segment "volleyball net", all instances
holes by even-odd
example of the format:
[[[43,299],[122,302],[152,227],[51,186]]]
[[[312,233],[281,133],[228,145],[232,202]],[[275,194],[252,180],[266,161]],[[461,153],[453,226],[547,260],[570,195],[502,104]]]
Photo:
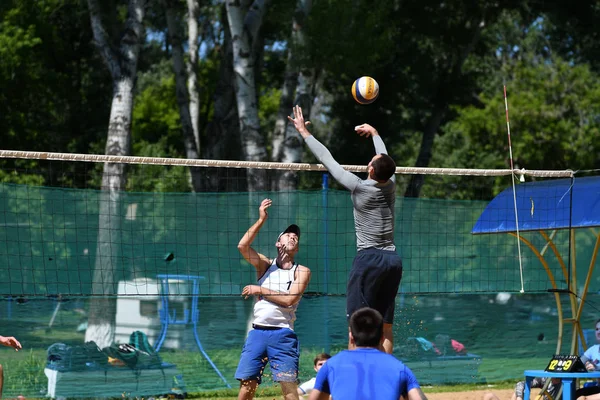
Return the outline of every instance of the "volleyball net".
[[[301,379],[310,377],[314,350],[342,348],[347,338],[344,315],[346,282],[356,249],[352,202],[348,191],[338,185],[320,165],[262,163],[0,151],[0,297],[0,313],[5,327],[26,325],[28,345],[43,350],[37,372],[27,372],[30,382],[14,376],[6,384],[5,393],[25,386],[27,392],[47,390],[46,379],[40,376],[48,347],[57,342],[82,343],[90,298],[110,298],[115,306],[116,342],[127,342],[134,331],[144,331],[153,345],[162,340],[163,349],[174,349],[163,357],[177,365],[190,392],[223,387],[224,378],[231,384],[253,304],[240,298],[242,287],[255,281],[255,270],[240,256],[236,244],[257,218],[261,199],[272,198],[269,217],[252,246],[261,253],[274,257],[276,236],[293,222],[301,227],[300,251],[296,260],[312,270],[312,278],[298,313],[297,331],[304,348],[311,352],[302,363]],[[473,228],[491,200],[523,176],[526,182],[577,179],[571,171],[468,170],[397,168],[395,241],[405,267],[396,312],[403,322],[398,337],[427,335],[450,314],[472,307],[487,315],[500,312],[486,309],[499,292],[544,294],[550,286],[548,275],[533,252],[518,248],[514,234],[472,235]],[[125,165],[124,191],[103,190],[103,169],[106,162]],[[553,242],[558,252],[568,253],[570,236],[567,229],[553,233]],[[585,233],[576,251],[591,255],[594,244],[594,233]],[[472,316],[462,316],[462,328],[453,328],[470,347],[478,348],[466,338]],[[512,205],[496,214],[499,222],[516,218]],[[198,349],[200,342],[211,357],[189,358],[189,350]],[[561,264],[553,258],[547,267],[560,277]],[[345,166],[365,179],[365,166]],[[413,184],[419,188],[419,197],[403,196]],[[430,382],[455,381],[451,373]],[[197,338],[185,330],[191,323],[197,331]],[[538,237],[529,238],[532,243],[544,246]],[[420,371],[420,379],[427,383],[427,372]],[[499,372],[498,381],[512,378]],[[466,381],[479,379],[473,373]],[[529,306],[532,310],[537,301],[532,299]]]
[[[253,269],[242,260],[236,247],[239,239],[258,217],[258,208],[263,197],[273,199],[268,221],[253,245],[266,255],[273,253],[276,236],[291,223],[299,224],[302,231],[300,259],[314,272],[309,291],[329,295],[345,295],[346,278],[355,252],[354,221],[349,193],[332,180],[320,165],[257,163],[205,160],[180,160],[140,157],[117,157],[113,160],[129,164],[124,191],[109,194],[101,189],[103,161],[111,156],[13,152],[3,151],[3,183],[0,187],[0,223],[2,230],[0,295],[33,297],[54,295],[91,296],[95,268],[99,267],[97,253],[99,246],[109,247],[110,259],[103,262],[115,271],[111,282],[95,282],[106,286],[106,295],[115,295],[120,281],[153,278],[160,274],[183,274],[204,276],[199,293],[210,295],[239,295],[238,286],[253,280]],[[402,286],[403,293],[460,293],[513,291],[521,289],[515,238],[504,235],[472,236],[472,229],[488,202],[511,183],[513,176],[510,170],[456,170],[399,168],[396,210],[396,244],[403,259],[405,270]],[[522,251],[527,290],[546,290],[544,271],[534,265],[536,258]],[[420,198],[402,197],[415,172],[425,175]],[[525,178],[552,179],[569,177],[571,171],[520,171]],[[204,184],[202,192],[190,192],[190,169],[194,164]],[[249,170],[263,179],[260,191],[248,191]],[[347,166],[348,170],[364,175],[365,166]],[[514,218],[514,209],[498,214],[499,219]]]

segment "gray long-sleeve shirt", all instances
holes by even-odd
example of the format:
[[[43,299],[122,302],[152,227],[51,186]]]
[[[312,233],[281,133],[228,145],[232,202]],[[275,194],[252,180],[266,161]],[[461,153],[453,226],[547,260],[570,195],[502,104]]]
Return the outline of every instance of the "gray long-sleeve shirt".
[[[315,156],[327,169],[336,180],[350,191],[354,210],[354,217],[358,251],[369,248],[375,248],[385,250],[395,250],[394,238],[395,214],[395,175],[384,184],[371,179],[363,180],[349,171],[344,170],[334,158],[326,147],[311,135],[304,140]],[[387,154],[386,147],[379,135],[372,136],[376,154]]]

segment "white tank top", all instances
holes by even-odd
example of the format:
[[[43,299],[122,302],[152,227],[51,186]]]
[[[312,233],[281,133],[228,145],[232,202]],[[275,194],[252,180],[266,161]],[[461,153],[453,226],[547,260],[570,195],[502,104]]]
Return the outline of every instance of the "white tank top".
[[[254,306],[254,318],[253,323],[257,325],[286,328],[293,329],[294,322],[296,318],[295,314],[298,304],[288,307],[284,307],[269,301],[259,296],[259,299]],[[261,287],[284,293],[289,293],[295,278],[295,272],[298,264],[294,264],[292,268],[288,270],[279,268],[276,263],[276,259],[273,262],[264,274],[259,278],[258,283]]]

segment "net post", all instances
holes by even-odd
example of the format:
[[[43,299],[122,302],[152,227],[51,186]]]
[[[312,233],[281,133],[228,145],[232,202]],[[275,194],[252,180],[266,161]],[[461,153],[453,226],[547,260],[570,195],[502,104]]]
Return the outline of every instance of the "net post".
[[[323,238],[324,236],[323,244],[324,248],[323,259],[324,264],[323,283],[323,289],[326,294],[323,302],[324,306],[325,324],[324,323],[325,335],[325,346],[324,351],[329,354],[330,348],[328,329],[328,308],[329,308],[327,295],[328,291],[329,265],[328,242],[328,180],[329,176],[326,171],[322,176],[322,197],[323,219]]]

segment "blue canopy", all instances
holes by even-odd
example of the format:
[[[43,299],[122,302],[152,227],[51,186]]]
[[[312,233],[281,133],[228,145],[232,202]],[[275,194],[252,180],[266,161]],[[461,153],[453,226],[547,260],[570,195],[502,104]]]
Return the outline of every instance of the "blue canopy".
[[[600,177],[586,177],[584,178],[551,180],[536,182],[523,183],[515,186],[519,225],[519,231],[531,231],[576,228],[600,226]],[[515,208],[513,196],[513,188],[509,187],[493,199],[481,214],[472,231],[473,234],[516,232]],[[571,209],[571,200],[574,206]]]

